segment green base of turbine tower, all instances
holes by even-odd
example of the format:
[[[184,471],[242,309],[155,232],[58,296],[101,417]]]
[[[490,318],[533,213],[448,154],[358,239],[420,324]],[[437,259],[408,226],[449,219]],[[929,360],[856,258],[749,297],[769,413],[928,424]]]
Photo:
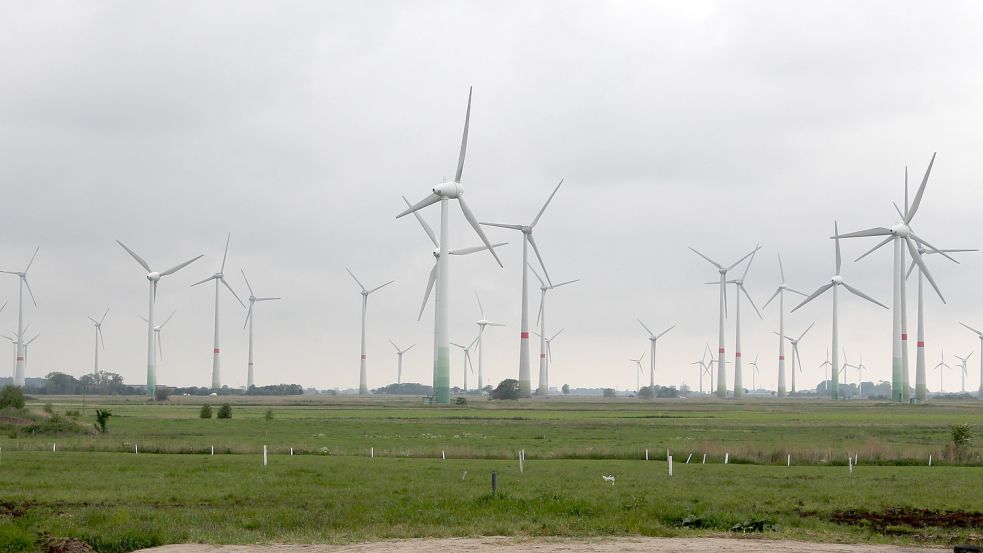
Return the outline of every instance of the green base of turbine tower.
[[[450,404],[450,387],[449,348],[438,348],[437,359],[435,362],[434,397],[434,402],[438,404]]]

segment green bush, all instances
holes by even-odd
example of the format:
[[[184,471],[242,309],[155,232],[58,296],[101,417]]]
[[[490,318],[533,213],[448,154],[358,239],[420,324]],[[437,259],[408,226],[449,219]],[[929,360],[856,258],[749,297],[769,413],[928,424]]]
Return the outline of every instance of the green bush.
[[[616,393],[614,389],[612,388],[604,388],[602,392],[603,397],[606,398],[612,398],[616,397]]]
[[[217,412],[217,419],[232,419],[232,406],[228,403],[223,403],[220,407]]]
[[[490,394],[490,398],[500,400],[518,400],[520,391],[519,382],[515,379],[504,379]]]
[[[112,415],[110,408],[105,410],[96,408],[96,426],[97,430],[101,433],[106,433],[108,420]]]
[[[211,405],[207,404],[203,404],[199,412],[199,417],[203,419],[211,419],[213,415],[213,411]]]
[[[264,419],[267,421],[272,421],[274,418],[274,414],[272,409],[267,409],[264,415]]]
[[[7,385],[0,391],[0,409],[7,407],[12,407],[16,409],[23,409],[25,404],[23,392],[19,386]]]
[[[156,386],[154,392],[154,397],[155,401],[165,401],[169,399],[170,394],[170,390],[165,386]]]

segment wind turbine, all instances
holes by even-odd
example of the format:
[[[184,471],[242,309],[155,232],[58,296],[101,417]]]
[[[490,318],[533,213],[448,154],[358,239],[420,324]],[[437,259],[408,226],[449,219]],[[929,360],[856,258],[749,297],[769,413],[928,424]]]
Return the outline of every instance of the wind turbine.
[[[553,340],[561,334],[565,329],[561,327],[561,330],[556,332],[553,336],[545,339],[545,344],[547,364],[547,373],[552,364],[551,348],[551,344]],[[541,337],[539,333],[534,331],[534,334]],[[548,392],[541,394],[545,396]]]
[[[941,358],[940,362],[932,370],[939,370],[940,383],[939,394],[939,398],[941,399],[944,393],[943,388],[943,377],[944,373],[941,368],[947,368],[951,370],[953,368],[945,362],[944,347],[941,351]],[[958,358],[962,360],[959,356],[955,356]],[[965,365],[965,361],[963,361],[963,365]],[[969,355],[965,358],[968,359]]]
[[[641,363],[645,356],[645,352],[643,350],[643,354],[637,359],[629,359],[629,361],[635,363],[638,369],[638,373],[636,375],[636,394],[640,393],[640,382],[639,377],[643,372],[642,365]]]
[[[969,326],[964,323],[960,323],[960,324],[976,334],[980,340],[981,353],[980,358],[980,386],[978,392],[979,396],[983,399],[983,333]]]
[[[721,398],[726,398],[725,346],[724,341],[725,337],[724,324],[727,309],[726,292],[726,276],[727,272],[735,267],[760,249],[760,244],[752,251],[729,266],[725,267],[693,248],[689,248],[695,253],[717,267],[720,276],[719,281],[719,322],[718,345],[718,374],[716,395]]]
[[[677,325],[674,324],[656,336],[639,318],[638,320],[639,324],[649,333],[650,347],[650,386],[654,392],[654,377],[656,365],[655,361],[657,344],[658,339],[665,335]]]
[[[818,368],[825,368],[825,382],[828,388],[831,398],[833,398],[832,386],[832,382],[829,375],[829,369],[834,366],[830,361],[829,350],[827,350],[826,358],[824,362],[820,364]],[[838,397],[838,391],[837,391],[835,397]],[[838,378],[836,378],[836,379],[838,383]]]
[[[821,286],[792,310],[794,312],[816,298],[822,295],[828,290],[832,289],[833,314],[832,319],[832,367],[838,367],[839,340],[838,335],[838,289],[841,285],[848,291],[861,298],[887,309],[888,307],[846,283],[840,273],[842,262],[838,230],[838,224],[834,221],[835,249],[835,272],[829,283]],[[833,370],[830,387],[830,399],[839,399],[839,392],[838,371]]]
[[[743,396],[743,387],[741,361],[742,361],[741,344],[741,319],[740,315],[741,293],[742,291],[760,319],[761,315],[744,286],[745,279],[755,256],[756,251],[761,246],[757,246],[749,259],[744,272],[740,278],[728,281],[728,283],[735,284],[735,296],[736,312],[735,317],[736,321],[735,344],[734,397],[737,399]]]
[[[148,316],[146,320],[148,324],[148,358],[147,381],[147,392],[150,397],[154,397],[156,382],[156,366],[154,332],[154,308],[158,281],[163,277],[173,274],[203,256],[199,255],[191,259],[162,272],[154,271],[145,260],[118,240],[115,241],[134,258],[147,272],[146,277],[149,283],[149,299]]]
[[[371,289],[366,289],[363,285],[352,272],[346,266],[346,270],[355,281],[361,289],[362,301],[361,332],[360,380],[359,383],[359,395],[368,395],[369,392],[367,384],[366,365],[366,345],[365,330],[367,299],[370,294],[394,282],[393,280],[390,281]]]
[[[847,368],[857,368],[857,366],[849,363],[847,357],[845,350],[843,350],[843,362],[841,372],[843,373],[844,379],[843,385],[846,386],[848,385],[847,378]]]
[[[104,349],[104,341],[101,326],[109,311],[108,307],[103,316],[98,320],[97,320],[90,316],[89,319],[94,325],[96,333],[95,342],[94,367],[94,374],[99,374],[99,353],[100,343]]]
[[[759,373],[759,368],[757,363],[758,357],[756,353],[755,360],[748,364],[753,367],[752,376],[752,390],[756,392],[755,375]]]
[[[767,307],[775,297],[779,297],[779,362],[778,385],[777,395],[782,398],[787,397],[784,347],[785,338],[784,329],[784,293],[786,290],[803,296],[807,295],[786,285],[782,261],[779,252],[778,257],[781,281],[772,297],[764,304],[763,308]]]
[[[404,349],[400,349],[392,340],[389,340],[390,343],[394,348],[398,358],[397,365],[397,384],[401,384],[402,364],[403,354],[413,348],[417,344],[414,344]]]
[[[471,99],[470,90],[463,135],[454,182],[446,182],[436,186],[426,198],[397,215],[396,219],[435,203],[440,202],[441,217],[437,271],[433,278],[437,284],[437,290],[435,316],[435,328],[434,399],[436,403],[448,404],[450,400],[449,393],[450,388],[448,323],[449,303],[449,289],[447,285],[449,276],[448,257],[448,212],[447,199],[457,199],[464,215],[496,261],[501,266],[501,262],[464,198],[464,189],[461,183],[467,146]]]
[[[483,333],[486,326],[501,327],[505,324],[491,322],[486,320],[480,298],[475,291],[475,296],[477,301],[481,318],[475,323],[479,326],[477,347],[478,349],[478,389],[479,395],[483,395]]]
[[[461,349],[464,353],[463,378],[463,389],[466,394],[468,392],[467,381],[467,375],[469,367],[473,375],[473,364],[470,358],[470,350],[477,342],[478,338],[476,338],[466,346],[451,342],[452,345]]]
[[[795,338],[788,336],[783,337],[791,343],[793,350],[792,354],[791,379],[791,392],[796,394],[795,377],[796,360],[798,360],[798,365],[801,373],[803,364],[798,349],[799,342],[814,325],[815,321],[797,338]],[[778,331],[773,333],[779,335]]]
[[[176,312],[175,310],[159,325],[154,326],[152,328],[155,338],[155,342],[157,347],[155,353],[162,361],[163,358],[162,344],[161,337],[161,329],[169,322]],[[137,316],[146,323],[149,320],[141,316]]]
[[[919,268],[917,286],[917,325],[916,360],[916,400],[923,403],[927,398],[926,370],[925,357],[924,307],[923,294],[923,275]],[[941,249],[937,251],[925,248],[922,244],[918,244],[918,254],[924,255],[937,253],[941,254],[955,262],[948,253],[979,251],[975,249]],[[906,278],[910,276],[916,265],[913,261],[907,271]]]
[[[547,347],[545,339],[546,331],[545,301],[547,292],[562,286],[577,282],[579,279],[570,280],[557,284],[547,284],[529,264],[529,268],[541,285],[540,289],[541,293],[539,312],[537,317],[537,321],[540,325],[540,330],[537,334],[540,338],[540,344],[541,348],[540,359],[539,384],[537,394],[546,396],[548,393],[548,380]]]
[[[533,230],[553,198],[563,183],[563,179],[561,179],[537,215],[529,225],[519,225],[482,222],[483,225],[505,228],[519,231],[523,233],[522,269],[520,333],[519,385],[520,391],[520,397],[529,397],[531,393],[531,382],[529,362],[528,292],[528,272],[525,267],[531,267],[528,260],[528,246],[532,246],[534,252],[544,272],[547,282],[551,283],[547,270],[533,236]],[[541,356],[540,371],[540,388],[542,388],[543,380],[543,364]]]
[[[247,391],[254,386],[254,336],[253,325],[254,317],[252,317],[253,309],[255,303],[263,301],[279,300],[281,297],[256,297],[246,276],[244,270],[240,269],[250,295],[248,299],[249,305],[244,328],[247,323],[249,328],[248,337],[248,354],[247,377]]]
[[[215,284],[214,338],[213,351],[213,361],[211,383],[211,389],[216,390],[221,388],[220,365],[219,300],[220,283],[225,285],[230,292],[244,308],[245,305],[224,278],[224,269],[226,262],[230,238],[232,234],[228,234],[227,240],[221,266],[219,271],[208,277],[191,285],[193,287],[209,281],[214,280]]]
[[[26,367],[29,360],[28,353],[28,348],[30,344],[34,342],[38,337],[39,339],[40,334],[36,334],[34,337],[27,341],[23,343],[24,359],[24,364]]]
[[[965,385],[965,380],[968,373],[967,367],[967,363],[973,352],[970,352],[967,356],[963,357],[956,355],[954,356],[960,360],[961,374],[961,392],[964,393],[966,392]]]
[[[700,360],[695,361],[690,364],[695,365],[700,365],[700,395],[703,396],[703,377],[707,370],[705,359],[706,359],[706,350],[704,350],[703,355]]]
[[[924,241],[913,232],[910,226],[921,202],[936,155],[934,152],[912,205],[908,206],[906,193],[905,210],[901,221],[888,228],[876,227],[837,236],[844,238],[886,236],[882,241],[862,255],[857,260],[861,259],[888,243],[893,242],[894,257],[893,270],[894,289],[893,302],[892,355],[892,400],[900,402],[907,401],[909,393],[907,369],[907,339],[905,315],[904,259],[903,250],[904,245],[919,268],[944,303],[945,299],[924,263],[916,246],[920,244],[938,252],[938,249]]]
[[[863,363],[862,352],[860,355],[860,360],[856,368],[858,371],[858,391],[859,399],[863,400],[863,382],[862,378],[863,372],[867,368]]]
[[[0,271],[0,272],[17,276],[19,280],[18,326],[17,341],[17,348],[13,383],[14,385],[23,387],[25,383],[24,356],[24,350],[23,335],[24,331],[23,322],[23,292],[25,285],[36,308],[37,303],[29,284],[27,280],[27,274],[36,257],[40,247],[38,245],[26,268],[22,271]]]

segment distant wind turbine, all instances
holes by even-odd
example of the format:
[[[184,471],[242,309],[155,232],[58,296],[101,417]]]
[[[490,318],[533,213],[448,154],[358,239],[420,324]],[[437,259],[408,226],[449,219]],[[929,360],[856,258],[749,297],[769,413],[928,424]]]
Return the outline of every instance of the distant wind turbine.
[[[720,276],[719,281],[719,303],[718,364],[717,387],[716,393],[719,398],[726,398],[725,341],[725,335],[724,322],[727,310],[726,291],[726,276],[728,272],[742,262],[756,253],[761,248],[758,245],[756,248],[729,266],[725,267],[693,248],[689,247],[692,251],[712,264],[717,268]]]
[[[643,374],[642,362],[645,356],[645,352],[643,350],[643,354],[637,359],[628,359],[632,362],[637,366],[638,371],[636,374],[636,394],[640,392],[640,375]]]
[[[658,339],[662,337],[672,330],[676,325],[674,324],[662,332],[658,334],[653,333],[645,324],[641,319],[637,319],[639,323],[649,334],[650,346],[650,386],[654,392],[655,383],[654,378],[656,366],[656,352]]]
[[[95,339],[94,368],[94,374],[99,374],[99,353],[100,345],[104,348],[104,341],[102,331],[102,325],[110,309],[108,307],[103,316],[98,320],[97,320],[90,316],[89,319],[94,325],[96,334]]]
[[[18,324],[17,341],[17,349],[13,382],[14,385],[23,387],[25,383],[25,375],[24,364],[25,358],[23,336],[24,331],[23,322],[23,292],[25,285],[36,308],[37,303],[27,279],[27,274],[35,259],[39,250],[39,245],[35,251],[26,267],[23,271],[0,271],[0,272],[17,276],[19,280]]]
[[[361,345],[360,368],[359,395],[368,395],[369,392],[367,384],[366,362],[367,358],[366,353],[366,336],[365,329],[367,305],[367,299],[370,294],[394,282],[393,280],[390,281],[371,289],[366,289],[356,276],[346,266],[346,270],[355,281],[361,289],[362,303],[361,328]]]
[[[253,312],[255,303],[263,301],[269,301],[282,299],[279,297],[256,297],[246,276],[244,270],[240,269],[250,295],[248,299],[249,303],[248,309],[244,326],[248,323],[248,353],[247,376],[247,385],[246,389],[248,390],[254,386],[254,317]]]
[[[148,316],[145,320],[148,324],[148,358],[147,381],[147,392],[150,397],[154,397],[156,385],[156,362],[154,332],[154,308],[158,282],[163,277],[173,274],[202,257],[199,255],[191,259],[162,272],[154,271],[147,262],[132,250],[118,240],[116,242],[126,251],[147,271],[146,277],[149,283],[149,299]]]
[[[478,352],[478,387],[479,395],[483,394],[484,385],[483,364],[483,334],[486,326],[499,327],[505,326],[504,324],[491,322],[486,319],[480,299],[476,291],[475,296],[479,307],[480,319],[475,323],[479,326],[478,335],[478,342],[477,346]]]
[[[394,347],[397,358],[397,384],[401,384],[402,365],[403,355],[404,354],[415,346],[417,344],[414,344],[404,349],[400,349],[392,340],[389,340],[390,344]]]
[[[537,318],[537,322],[540,326],[540,330],[537,334],[540,338],[540,351],[539,384],[537,390],[537,394],[546,396],[548,393],[548,386],[549,378],[547,357],[547,345],[545,340],[546,332],[546,320],[545,303],[547,292],[566,285],[580,281],[577,279],[571,280],[555,284],[544,282],[530,264],[529,268],[541,285],[540,288],[541,293],[539,311]]]
[[[531,379],[529,361],[528,291],[528,274],[527,267],[531,267],[528,260],[528,246],[531,245],[543,271],[548,283],[552,283],[533,235],[534,229],[548,206],[563,183],[563,179],[561,179],[532,222],[528,225],[522,225],[482,222],[482,225],[504,228],[523,232],[522,276],[521,284],[520,343],[519,378],[520,397],[529,397],[531,393]]]
[[[755,377],[759,372],[759,368],[757,363],[758,359],[758,355],[756,353],[755,360],[748,364],[753,367],[752,376],[752,392],[757,390],[755,382]]]
[[[962,394],[966,392],[965,383],[966,376],[968,375],[967,363],[973,352],[971,352],[963,358],[957,355],[953,356],[960,360],[961,390]]]
[[[972,327],[969,326],[964,323],[959,323],[963,326],[976,334],[980,340],[980,347],[981,351],[980,360],[980,386],[978,392],[979,396],[983,398],[983,332],[981,332]]]
[[[152,330],[154,334],[155,343],[157,347],[155,353],[162,361],[163,357],[163,353],[161,335],[161,330],[172,318],[176,312],[175,310],[165,319],[163,323],[153,326]],[[149,320],[141,316],[137,316],[146,323]]]
[[[780,273],[780,282],[775,292],[768,301],[764,304],[763,308],[766,308],[777,296],[779,299],[779,356],[778,363],[779,367],[778,378],[778,385],[777,396],[783,398],[787,396],[786,379],[784,347],[785,338],[784,329],[784,294],[786,290],[803,296],[807,295],[786,285],[781,255],[778,253],[778,258]]]
[[[736,304],[735,317],[736,327],[735,334],[734,389],[734,398],[739,400],[743,395],[743,386],[741,340],[741,318],[740,314],[741,296],[742,292],[761,320],[761,315],[746,289],[744,283],[757,250],[761,246],[757,246],[750,258],[741,277],[727,282],[735,285],[735,306]]]
[[[224,278],[224,269],[226,262],[230,238],[232,234],[228,234],[220,270],[211,276],[194,283],[191,287],[213,280],[215,281],[214,335],[213,354],[213,362],[211,380],[211,389],[216,390],[221,388],[220,353],[220,337],[219,326],[220,317],[219,300],[220,290],[219,283],[224,284],[229,291],[244,309],[245,305],[236,293]]]
[[[940,386],[939,390],[939,394],[940,400],[943,393],[943,377],[944,373],[941,368],[947,368],[951,370],[953,368],[945,362],[944,348],[942,348],[941,353],[941,357],[940,362],[932,370],[939,370]],[[958,356],[955,357],[959,358]]]
[[[813,322],[797,339],[789,336],[785,336],[785,339],[791,343],[793,349],[792,356],[792,364],[790,373],[791,379],[791,392],[796,394],[795,376],[796,360],[798,360],[798,365],[801,374],[803,364],[798,349],[799,342],[812,327],[815,323]],[[773,332],[778,336],[779,332]]]
[[[464,355],[463,372],[463,389],[466,394],[468,391],[467,376],[469,367],[473,375],[473,364],[470,357],[470,350],[474,347],[478,339],[476,336],[467,346],[451,342],[452,345],[461,349]]]

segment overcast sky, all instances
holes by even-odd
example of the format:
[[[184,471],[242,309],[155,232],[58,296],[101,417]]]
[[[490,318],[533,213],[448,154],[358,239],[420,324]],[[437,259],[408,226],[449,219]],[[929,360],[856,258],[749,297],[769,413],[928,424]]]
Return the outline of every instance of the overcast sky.
[[[395,381],[395,356],[387,340],[418,346],[405,355],[404,380],[431,383],[433,307],[416,319],[432,260],[430,242],[412,217],[396,220],[405,194],[414,203],[455,170],[469,85],[475,88],[464,182],[471,208],[484,221],[529,223],[561,177],[566,180],[535,232],[553,280],[582,279],[551,294],[548,304],[549,333],[566,328],[553,345],[552,385],[635,387],[634,358],[649,348],[639,317],[654,330],[679,325],[659,343],[657,383],[700,386],[693,362],[717,333],[716,269],[686,249],[689,245],[728,265],[761,242],[746,284],[759,309],[778,285],[777,253],[784,257],[787,284],[810,293],[833,274],[833,220],[845,231],[896,223],[906,164],[917,184],[933,152],[939,154],[914,228],[938,247],[979,247],[983,132],[983,5],[971,2],[0,2],[0,178],[4,191],[0,269],[22,270],[37,245],[41,250],[28,276],[39,306],[26,302],[27,337],[42,333],[29,351],[28,378],[59,370],[79,375],[92,370],[94,328],[87,319],[109,308],[101,366],[136,384],[146,381],[146,272],[113,241],[122,240],[160,271],[201,253],[205,257],[159,284],[158,318],[178,312],[163,332],[162,384],[208,386],[211,375],[214,287],[188,287],[218,270],[227,232],[232,232],[226,277],[244,300],[248,293],[238,270],[245,268],[257,294],[284,297],[256,307],[256,383],[348,388],[358,386],[360,295],[345,266],[370,286],[396,279],[368,301],[368,379],[372,389]],[[503,270],[485,252],[451,261],[451,340],[468,342],[476,335],[474,290],[481,294],[488,319],[508,325],[485,332],[486,383],[517,376],[521,241],[516,232],[490,228],[489,237],[512,243],[501,250]],[[980,342],[957,322],[983,326],[982,255],[965,254],[961,266],[931,256],[928,262],[949,303],[926,293],[929,365],[977,350]],[[871,379],[890,379],[891,318],[887,311],[844,293],[840,306],[840,340],[852,362],[862,354]],[[828,296],[786,318],[788,334],[817,323],[800,345],[805,368],[797,383],[816,386],[829,345],[831,300]],[[844,279],[888,305],[891,299],[891,248],[854,263],[875,239],[844,240]],[[777,385],[777,304],[771,304],[760,319],[744,304],[744,359],[760,356],[757,385]],[[223,384],[245,385],[247,346],[243,308],[222,293]],[[17,278],[0,274],[0,331],[16,329]],[[464,248],[479,241],[452,204],[451,245]],[[461,353],[452,352],[451,384],[462,385]],[[967,389],[979,386],[978,351],[971,362]],[[733,350],[733,303],[727,327],[728,357]],[[960,386],[956,371],[945,374],[947,390]],[[439,210],[434,205],[423,213],[436,228]],[[534,341],[531,372],[536,386],[538,346]],[[911,293],[909,333],[915,334],[915,303]],[[928,372],[929,388],[938,389],[938,372]]]

